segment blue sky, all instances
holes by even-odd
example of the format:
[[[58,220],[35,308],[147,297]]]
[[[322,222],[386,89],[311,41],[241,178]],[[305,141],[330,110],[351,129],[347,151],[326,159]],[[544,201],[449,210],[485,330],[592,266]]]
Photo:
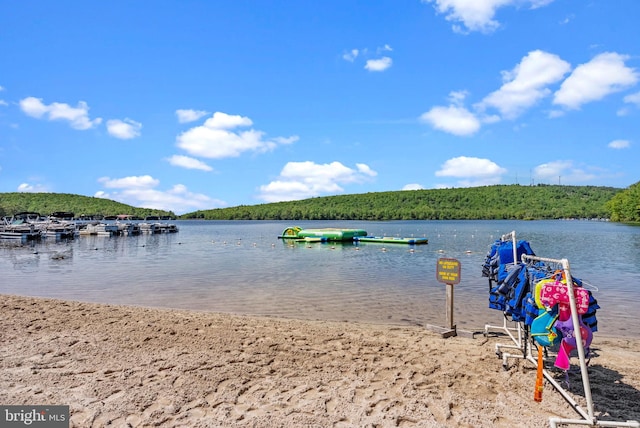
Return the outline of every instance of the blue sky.
[[[640,180],[640,26],[639,0],[340,0],[253,1],[245,0],[128,2],[34,1],[2,1],[0,29],[0,192],[59,192],[104,197],[136,206],[171,210],[179,214],[197,210],[341,194],[502,184],[557,184],[626,187]]]

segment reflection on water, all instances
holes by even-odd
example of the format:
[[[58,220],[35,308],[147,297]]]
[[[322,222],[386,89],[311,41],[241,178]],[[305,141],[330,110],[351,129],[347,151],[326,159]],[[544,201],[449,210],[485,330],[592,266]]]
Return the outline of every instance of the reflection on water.
[[[573,221],[408,221],[386,222],[297,222],[191,221],[178,223],[180,233],[113,237],[82,236],[70,241],[46,241],[25,246],[0,243],[0,293],[40,296],[87,301],[253,314],[308,319],[346,320],[398,324],[445,324],[445,286],[436,281],[435,270],[438,257],[454,257],[462,262],[462,282],[455,286],[455,323],[463,329],[482,329],[485,323],[500,322],[501,312],[488,309],[488,284],[480,269],[491,242],[514,229],[519,238],[528,240],[538,256],[553,258],[568,258],[573,274],[599,289],[595,294],[602,307],[598,314],[600,332],[612,335],[640,336],[640,320],[637,316],[636,289],[640,281],[640,228],[601,222]],[[365,229],[372,235],[428,237],[430,244],[412,247],[400,244],[354,243],[292,243],[276,239],[284,228],[296,224],[303,227],[344,227]]]

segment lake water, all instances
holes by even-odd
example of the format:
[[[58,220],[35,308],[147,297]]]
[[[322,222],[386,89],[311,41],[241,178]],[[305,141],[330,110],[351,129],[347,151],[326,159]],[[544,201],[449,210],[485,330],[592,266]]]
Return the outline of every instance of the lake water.
[[[461,330],[482,330],[486,323],[501,324],[502,313],[488,308],[488,279],[481,276],[481,267],[492,241],[515,229],[518,239],[527,239],[538,256],[570,260],[572,275],[588,282],[602,308],[598,312],[599,332],[606,335],[640,337],[639,295],[640,279],[640,227],[593,221],[394,221],[390,222],[304,221],[176,221],[180,232],[172,234],[109,237],[81,236],[66,243],[48,239],[25,247],[0,242],[0,293],[47,297],[95,302],[261,315],[301,319],[316,319],[406,325],[445,324],[445,285],[436,281],[436,265],[439,257],[456,258],[461,262],[461,283],[455,286],[454,321]],[[292,226],[362,228],[372,235],[428,237],[430,244],[413,247],[400,244],[363,243],[359,244],[293,243],[277,239],[285,227]]]

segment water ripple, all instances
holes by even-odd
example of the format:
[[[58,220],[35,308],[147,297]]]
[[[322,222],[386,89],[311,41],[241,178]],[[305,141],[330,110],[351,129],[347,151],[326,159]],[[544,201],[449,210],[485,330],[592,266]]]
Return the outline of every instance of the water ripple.
[[[346,244],[285,242],[276,238],[290,222],[178,222],[181,231],[177,234],[113,237],[83,236],[69,242],[45,242],[31,246],[0,245],[0,292],[98,302],[252,314],[292,318],[360,321],[397,324],[444,324],[445,286],[436,281],[435,268],[439,257],[458,258],[462,267],[462,282],[455,287],[457,325],[481,329],[485,323],[499,318],[501,314],[487,308],[488,282],[480,274],[480,268],[490,244],[503,234],[516,230],[521,238],[529,241],[539,256],[569,259],[575,276],[581,277],[598,288],[596,295],[602,307],[598,314],[600,331],[622,335],[640,335],[640,320],[636,318],[635,290],[640,280],[640,228],[601,222],[542,221],[538,222],[484,221],[328,222],[299,222],[302,227],[340,227],[363,228],[373,235],[428,237],[430,244],[414,247],[373,243]]]

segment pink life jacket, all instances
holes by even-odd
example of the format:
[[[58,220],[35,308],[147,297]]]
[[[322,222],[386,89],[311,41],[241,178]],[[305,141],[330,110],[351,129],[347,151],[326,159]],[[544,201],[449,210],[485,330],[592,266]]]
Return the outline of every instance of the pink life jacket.
[[[570,318],[570,310],[568,289],[567,285],[559,281],[555,281],[554,283],[548,283],[542,286],[540,290],[540,302],[547,307],[552,307],[558,304],[559,308],[559,320],[564,321]],[[589,308],[589,291],[581,287],[573,287],[578,313],[581,315],[586,313]]]

